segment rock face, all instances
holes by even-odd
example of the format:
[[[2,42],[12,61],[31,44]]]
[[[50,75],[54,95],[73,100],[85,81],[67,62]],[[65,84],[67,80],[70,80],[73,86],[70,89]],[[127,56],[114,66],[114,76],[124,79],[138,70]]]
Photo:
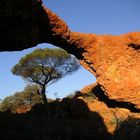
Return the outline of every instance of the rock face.
[[[1,32],[2,36],[0,40],[2,45],[1,46],[0,51],[9,51],[22,50],[27,48],[32,47],[40,43],[50,43],[60,47],[73,54],[77,57],[82,65],[88,70],[96,76],[98,83],[110,99],[114,99],[120,101],[130,102],[136,105],[137,108],[140,108],[140,75],[138,70],[140,69],[140,32],[134,32],[122,35],[117,36],[107,35],[103,35],[87,34],[72,32],[68,27],[66,23],[55,14],[48,9],[43,6],[40,0],[27,0],[29,1],[21,0],[13,0],[15,1],[7,0],[1,0],[0,9],[1,20],[0,27]]]
[[[89,62],[91,69],[93,69],[95,73],[95,75],[97,79],[98,84],[100,84],[102,88],[110,99],[114,99],[120,101],[130,102],[135,104],[135,105],[140,107],[140,75],[138,70],[140,69],[140,44],[139,46],[140,33],[129,33],[129,34],[118,36],[111,36],[107,35],[103,36],[98,36],[96,41],[95,42],[90,44],[91,48],[86,49],[87,52],[83,54],[85,60]]]

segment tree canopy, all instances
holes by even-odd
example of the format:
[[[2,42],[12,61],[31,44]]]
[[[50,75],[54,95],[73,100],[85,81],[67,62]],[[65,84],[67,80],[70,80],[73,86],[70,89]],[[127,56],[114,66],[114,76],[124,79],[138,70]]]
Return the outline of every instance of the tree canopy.
[[[12,72],[15,75],[21,76],[24,80],[30,82],[28,83],[33,83],[39,85],[40,89],[39,93],[43,95],[42,96],[44,103],[47,103],[46,94],[45,96],[46,86],[52,83],[69,74],[70,74],[79,68],[79,64],[75,57],[69,54],[65,51],[61,49],[56,48],[54,49],[46,48],[44,49],[36,49],[36,50],[20,59],[20,61],[13,67]]]

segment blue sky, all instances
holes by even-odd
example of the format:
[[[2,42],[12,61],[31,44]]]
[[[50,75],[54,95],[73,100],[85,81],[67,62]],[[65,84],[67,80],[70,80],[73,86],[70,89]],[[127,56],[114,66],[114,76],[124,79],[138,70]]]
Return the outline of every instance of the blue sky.
[[[50,9],[59,15],[69,26],[72,31],[76,31],[80,32],[100,34],[111,34],[116,35],[130,32],[135,31],[140,31],[140,0],[56,0],[43,0],[44,4]],[[24,89],[25,85],[24,81],[20,77],[12,75],[11,69],[18,61],[21,57],[37,48],[53,47],[52,45],[46,44],[41,44],[36,47],[19,52],[1,52],[0,55],[0,84],[1,85],[0,90],[0,98],[2,99],[6,96],[13,94],[17,91],[21,91]],[[76,72],[72,75],[65,78],[61,80],[47,88],[47,94],[49,98],[53,98],[56,96],[54,95],[57,91],[57,97],[63,97],[71,93],[76,90],[78,90],[87,85],[91,83],[95,82],[95,77],[87,71],[82,68]]]

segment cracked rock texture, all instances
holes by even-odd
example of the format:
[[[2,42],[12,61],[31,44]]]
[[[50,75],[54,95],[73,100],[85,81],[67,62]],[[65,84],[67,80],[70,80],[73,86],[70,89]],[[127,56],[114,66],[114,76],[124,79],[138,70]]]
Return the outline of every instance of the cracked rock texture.
[[[97,83],[101,86],[102,89],[110,99],[114,99],[118,101],[122,101],[129,102],[133,103],[137,108],[140,108],[140,76],[139,72],[140,68],[140,32],[134,32],[126,34],[116,36],[110,35],[104,35],[88,34],[72,32],[68,27],[66,23],[55,14],[47,8],[43,6],[41,0],[27,0],[29,1],[21,0],[13,0],[15,1],[7,0],[1,0],[0,5],[0,13],[1,21],[0,25],[1,35],[2,35],[0,39],[1,43],[0,51],[12,51],[21,50],[32,47],[40,43],[50,43],[54,45],[58,46],[64,49],[68,52],[74,54],[79,60],[82,65],[88,70],[95,75],[97,79]]]

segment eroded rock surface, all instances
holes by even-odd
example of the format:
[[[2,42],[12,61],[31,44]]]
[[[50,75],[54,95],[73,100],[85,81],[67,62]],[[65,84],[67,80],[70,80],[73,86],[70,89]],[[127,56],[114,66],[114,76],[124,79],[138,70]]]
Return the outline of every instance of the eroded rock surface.
[[[137,108],[140,108],[140,76],[139,72],[140,68],[140,32],[135,32],[117,36],[107,35],[103,35],[87,34],[72,32],[68,27],[66,23],[55,14],[48,9],[43,6],[41,0],[27,0],[29,1],[21,0],[13,0],[15,1],[7,0],[1,0],[0,5],[0,11],[1,21],[0,25],[1,35],[2,35],[0,39],[1,43],[0,51],[9,51],[22,50],[27,48],[32,47],[40,43],[50,43],[60,47],[73,54],[77,57],[82,65],[88,70],[96,76],[98,83],[110,99],[114,99],[120,101],[130,102],[136,105]]]

